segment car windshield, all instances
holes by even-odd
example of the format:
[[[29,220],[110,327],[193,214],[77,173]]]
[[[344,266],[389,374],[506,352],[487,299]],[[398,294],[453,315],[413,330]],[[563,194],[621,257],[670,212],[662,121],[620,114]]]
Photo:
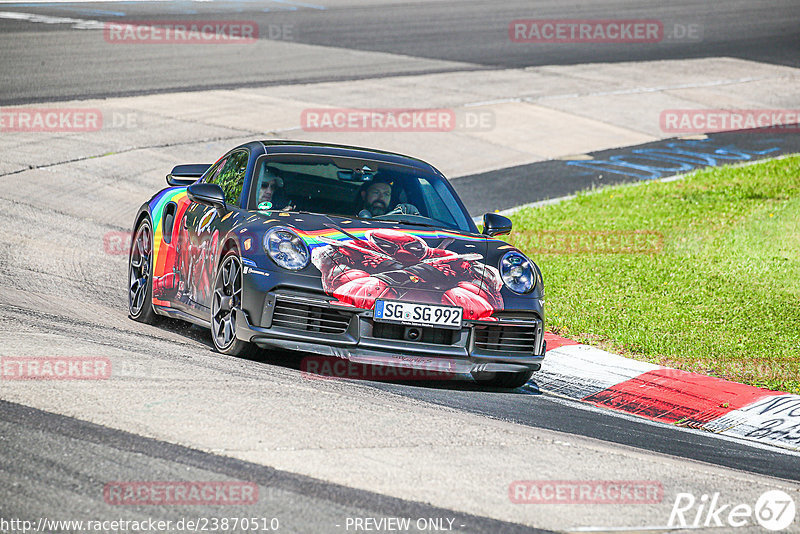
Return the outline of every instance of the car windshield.
[[[442,177],[417,168],[372,160],[333,156],[283,155],[271,155],[260,158],[255,169],[256,209],[267,210],[302,211],[342,217],[398,221],[409,224],[443,227],[468,232],[475,232],[474,225]]]

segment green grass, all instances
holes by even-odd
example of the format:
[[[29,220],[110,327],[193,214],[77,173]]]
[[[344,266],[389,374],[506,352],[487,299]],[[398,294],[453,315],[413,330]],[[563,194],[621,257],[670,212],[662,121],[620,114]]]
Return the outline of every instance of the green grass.
[[[777,390],[800,393],[800,155],[743,167],[719,167],[696,172],[680,180],[609,188],[554,205],[521,210],[512,217],[515,226],[510,240],[530,255],[542,269],[545,281],[548,330],[642,360]],[[567,230],[576,231],[585,238],[571,248],[585,248],[587,235],[594,238],[603,252],[567,252],[563,245],[563,235],[548,232]],[[628,248],[612,243],[597,242],[597,235],[586,231],[648,231],[652,234],[624,235]]]

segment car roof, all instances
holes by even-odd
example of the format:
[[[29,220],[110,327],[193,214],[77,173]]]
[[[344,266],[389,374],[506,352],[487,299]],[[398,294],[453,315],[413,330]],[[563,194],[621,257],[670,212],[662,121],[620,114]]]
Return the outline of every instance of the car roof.
[[[416,168],[442,176],[441,172],[425,161],[405,155],[368,148],[334,144],[287,140],[266,140],[261,142],[267,154],[301,154],[322,155],[357,158],[394,163]]]

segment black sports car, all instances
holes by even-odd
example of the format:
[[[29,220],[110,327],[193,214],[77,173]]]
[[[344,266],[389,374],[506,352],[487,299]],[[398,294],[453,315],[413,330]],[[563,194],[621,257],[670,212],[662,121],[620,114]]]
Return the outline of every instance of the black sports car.
[[[136,217],[129,259],[129,313],[134,320],[151,323],[160,315],[177,318],[210,328],[215,347],[222,353],[239,356],[255,347],[296,350],[393,367],[425,368],[445,360],[449,370],[491,385],[507,387],[522,386],[539,367],[545,354],[543,284],[540,269],[516,248],[494,237],[511,231],[511,221],[497,214],[486,213],[481,234],[447,180],[437,169],[419,159],[370,149],[292,141],[249,142],[228,152],[214,164],[179,165],[166,177],[169,185],[140,207]]]

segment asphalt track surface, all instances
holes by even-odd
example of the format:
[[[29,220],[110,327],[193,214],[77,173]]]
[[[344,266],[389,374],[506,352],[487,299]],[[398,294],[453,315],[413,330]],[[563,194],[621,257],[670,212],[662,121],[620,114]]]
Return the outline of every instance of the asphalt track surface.
[[[98,497],[108,480],[248,480],[258,485],[257,504],[226,507],[225,517],[255,517],[269,521],[276,518],[282,532],[327,532],[345,529],[347,517],[397,517],[438,518],[462,532],[544,533],[549,531],[457,512],[333,484],[251,463],[215,455],[163,442],[6,402],[0,400],[0,441],[3,445],[2,469],[7,488],[25,488],[25,491],[4,493],[1,513],[13,510],[15,516],[37,523],[42,513],[41,502],[48,502],[49,517],[75,517],[79,509],[81,518],[113,518],[132,521],[153,520],[172,521],[174,525],[187,516],[187,508],[145,505],[117,509]],[[34,502],[25,494],[36,490],[40,502]],[[198,517],[202,517],[202,507],[195,506]]]
[[[483,389],[462,385],[455,386],[445,383],[415,385],[411,386],[385,383],[374,387],[441,405],[493,417],[499,417],[512,422],[572,434],[576,434],[671,455],[698,460],[761,474],[792,480],[800,480],[800,464],[797,457],[770,450],[755,450],[749,445],[731,441],[722,443],[715,437],[700,431],[676,433],[674,427],[633,418],[621,420],[618,415],[600,411],[576,410],[573,401],[537,394],[535,375],[524,392],[487,392]]]
[[[130,2],[38,5],[27,2],[0,4],[0,11],[40,14],[55,18],[110,22],[153,20],[243,20],[258,23],[260,38],[325,47],[300,50],[243,45],[204,46],[202,53],[175,46],[152,44],[133,46],[104,42],[102,31],[73,29],[73,23],[37,23],[0,17],[0,72],[8,74],[0,79],[0,104],[178,91],[356,79],[387,75],[586,63],[708,57],[733,57],[793,66],[800,64],[800,3],[792,0],[704,2],[619,1],[587,2],[550,0],[533,4],[529,1],[485,2],[428,1],[407,4],[389,1],[282,2]],[[510,42],[508,24],[515,19],[614,19],[623,18],[657,20],[664,24],[665,39],[658,43],[585,45],[581,44],[526,44]],[[346,57],[356,51],[386,53],[418,59],[414,64],[385,64],[376,67],[365,61],[346,62]],[[679,37],[690,26],[696,29],[696,38]]]
[[[104,3],[31,5],[0,4],[0,10],[97,21],[231,18],[257,21],[263,32],[272,25],[291,24],[292,42],[328,47],[321,56],[331,58],[349,51],[385,52],[432,60],[423,66],[344,68],[334,61],[318,61],[313,54],[265,58],[236,48],[210,47],[201,54],[145,46],[122,50],[99,42],[95,31],[72,29],[68,23],[47,24],[0,18],[0,105],[120,95],[366,78],[416,72],[439,72],[543,65],[714,56],[729,56],[794,66],[800,64],[799,4],[795,2],[734,2],[721,4],[641,2],[566,3],[544,1],[533,10],[528,3],[429,2],[416,4],[336,2],[282,9],[274,3],[268,13],[249,2]],[[264,513],[304,519],[293,531],[327,531],[340,518],[355,515],[429,516],[456,517],[468,532],[532,532],[524,527],[358,490],[142,437],[7,402],[0,402],[0,466],[17,497],[4,501],[1,512],[13,510],[15,516],[39,516],[44,503],[66,513],[81,506],[87,513],[108,514],[96,486],[110,479],[206,478],[211,476],[250,479],[270,495]],[[484,391],[467,384],[372,384],[376,390],[514,423],[581,436],[799,482],[800,466],[796,456],[614,414],[532,391]],[[508,42],[508,21],[519,18],[617,19],[623,12],[626,18],[643,18],[703,26],[703,42],[667,42],[655,45],[536,47]],[[524,202],[563,196],[588,185],[643,179],[634,173],[600,176],[558,160],[458,179],[457,185],[474,214],[489,208],[509,208],[507,195],[488,199],[485,182],[527,172],[544,176],[565,175],[563,180],[542,180]],[[26,322],[88,338],[104,336],[93,325],[9,308],[2,313],[5,321]],[[765,147],[763,134],[719,134],[710,140],[756,151]],[[168,322],[164,332],[206,346],[210,341],[196,331],[186,335]],[[127,510],[130,516],[176,517],[172,509]],[[285,356],[269,362],[251,362],[296,371],[297,361]],[[780,138],[780,154],[798,150],[797,135]],[[595,161],[631,152],[632,148],[593,154]],[[35,272],[26,272],[16,282],[37,284]],[[26,204],[33,221],[39,208]],[[91,284],[89,275],[78,283]]]

